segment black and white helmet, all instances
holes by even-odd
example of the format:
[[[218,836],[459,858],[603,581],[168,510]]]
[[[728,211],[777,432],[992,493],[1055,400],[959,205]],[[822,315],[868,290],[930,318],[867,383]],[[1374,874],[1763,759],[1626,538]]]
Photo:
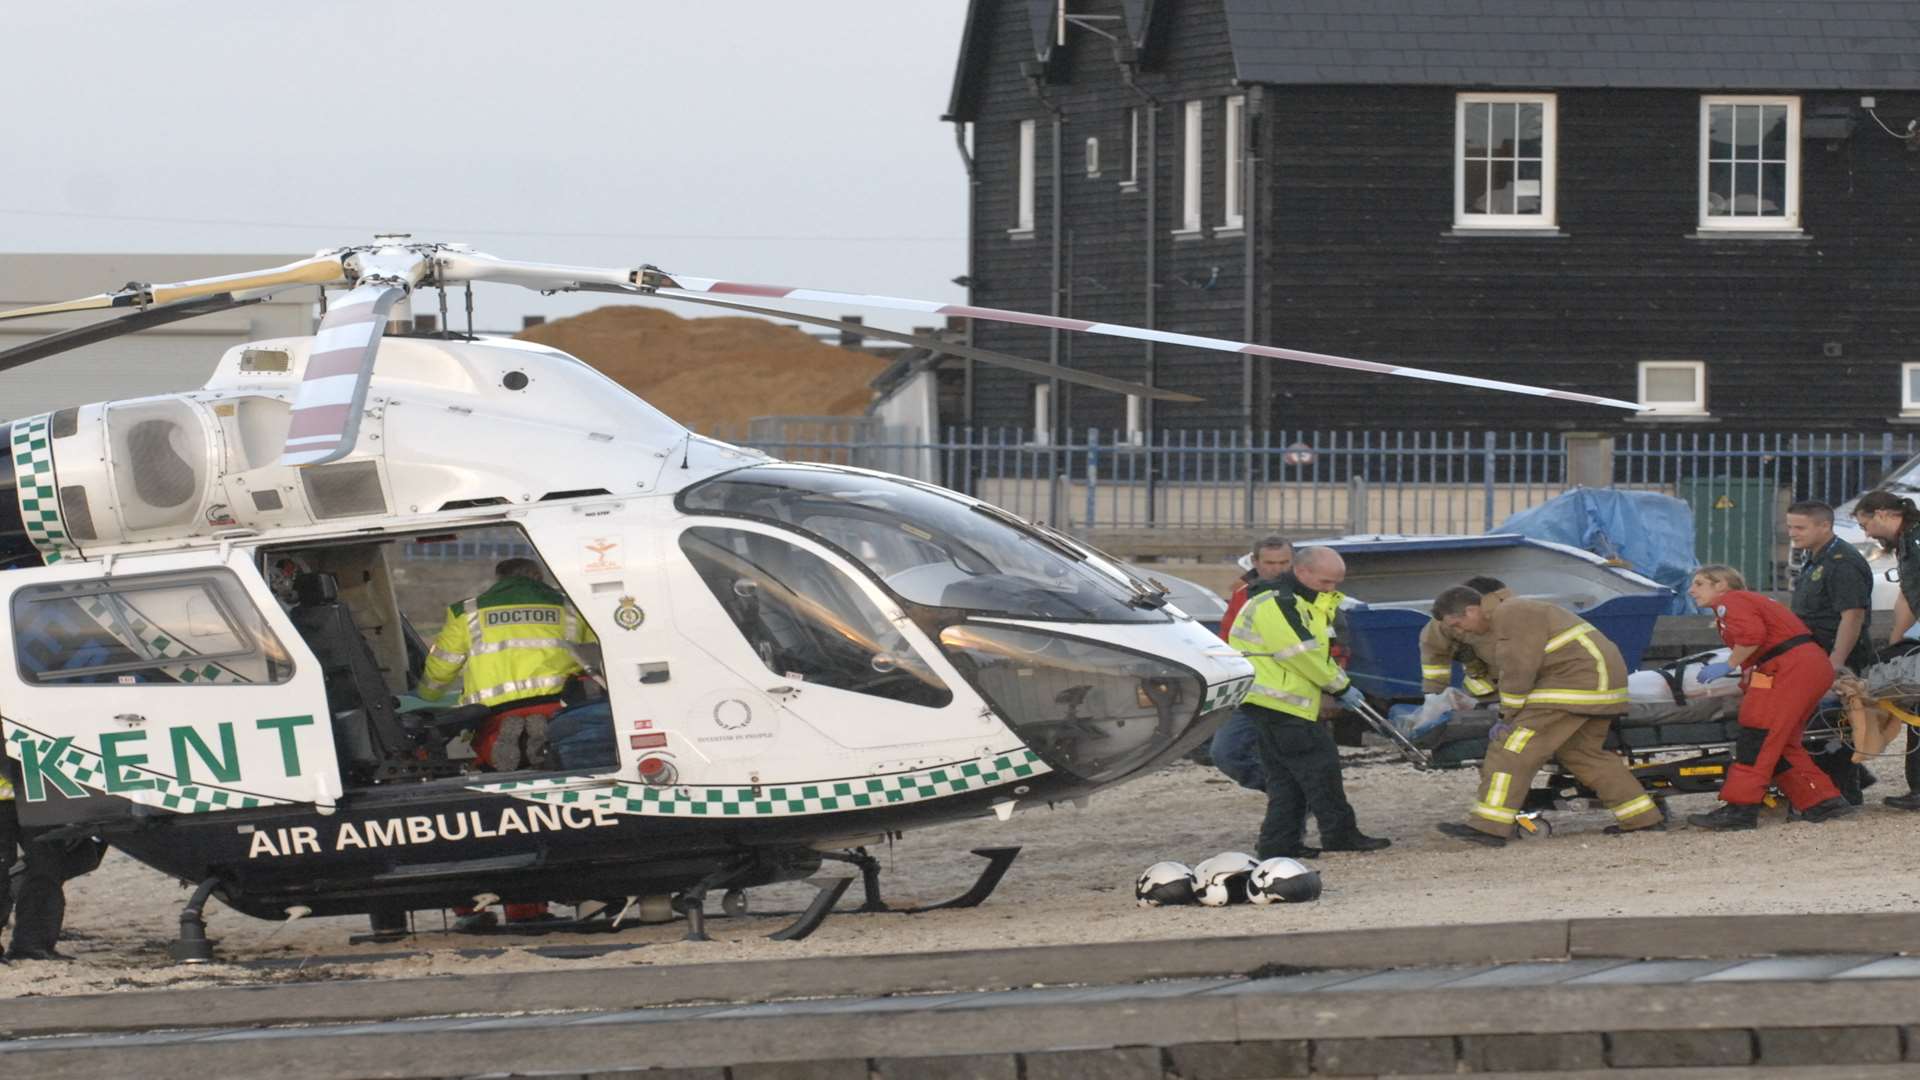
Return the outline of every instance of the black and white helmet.
[[[1321,897],[1322,885],[1320,875],[1292,858],[1278,857],[1260,862],[1248,879],[1247,890],[1249,901],[1258,905],[1311,902]]]
[[[1188,905],[1196,901],[1193,870],[1181,862],[1163,861],[1152,865],[1137,879],[1135,891],[1136,901],[1140,907],[1154,907]]]
[[[1252,856],[1241,852],[1225,852],[1207,859],[1195,867],[1193,872],[1195,893],[1199,903],[1206,906],[1225,906],[1232,903],[1245,903],[1248,898],[1248,882],[1252,872],[1259,864]]]

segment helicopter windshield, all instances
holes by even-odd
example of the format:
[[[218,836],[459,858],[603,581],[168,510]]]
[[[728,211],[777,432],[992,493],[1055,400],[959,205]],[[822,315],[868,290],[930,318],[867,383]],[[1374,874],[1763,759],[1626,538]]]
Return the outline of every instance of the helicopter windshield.
[[[801,465],[749,466],[698,484],[679,496],[683,512],[736,515],[796,528],[844,550],[871,570],[899,597],[913,604],[1035,619],[1122,622],[1167,622],[1158,594],[1140,592],[1095,567],[1075,548],[997,508],[967,503],[907,482]]]

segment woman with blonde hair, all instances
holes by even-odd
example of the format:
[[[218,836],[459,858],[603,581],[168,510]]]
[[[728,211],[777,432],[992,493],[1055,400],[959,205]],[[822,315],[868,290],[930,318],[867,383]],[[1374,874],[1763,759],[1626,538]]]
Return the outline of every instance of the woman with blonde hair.
[[[1804,820],[1819,823],[1853,812],[1829,777],[1815,765],[1801,743],[1805,727],[1819,701],[1833,683],[1835,673],[1825,651],[1818,646],[1805,624],[1784,605],[1748,589],[1740,572],[1725,565],[1707,565],[1696,570],[1688,593],[1695,603],[1714,612],[1719,633],[1731,652],[1727,662],[1704,665],[1698,675],[1702,683],[1738,673],[1744,693],[1738,716],[1740,731],[1734,746],[1735,759],[1720,790],[1721,807],[1710,813],[1689,816],[1692,825],[1715,830],[1755,829],[1760,805],[1770,783],[1778,787]]]

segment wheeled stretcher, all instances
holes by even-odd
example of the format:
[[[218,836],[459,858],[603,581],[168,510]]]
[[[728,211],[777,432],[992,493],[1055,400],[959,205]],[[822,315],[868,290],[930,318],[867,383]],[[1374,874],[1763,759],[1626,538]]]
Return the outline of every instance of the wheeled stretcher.
[[[1733,760],[1731,747],[1739,731],[1737,720],[1741,697],[1737,681],[1729,679],[1701,685],[1696,674],[1703,664],[1726,657],[1725,650],[1685,658],[1663,667],[1633,673],[1629,681],[1630,711],[1610,730],[1606,748],[1622,753],[1645,789],[1657,796],[1717,792]],[[1392,740],[1405,758],[1424,769],[1475,766],[1485,756],[1499,710],[1491,704],[1454,712],[1449,721],[1415,735],[1410,732],[1412,716],[1400,716],[1398,724],[1368,721],[1376,728],[1392,726]],[[1859,677],[1869,706],[1880,705],[1879,716],[1920,728],[1920,651],[1873,666]],[[1813,755],[1856,745],[1856,718],[1843,700],[1830,696],[1808,726],[1804,744]],[[1529,794],[1522,810],[1548,809],[1559,803],[1593,798],[1595,794],[1568,773],[1544,771]],[[1900,754],[1905,742],[1895,738],[1881,754]]]

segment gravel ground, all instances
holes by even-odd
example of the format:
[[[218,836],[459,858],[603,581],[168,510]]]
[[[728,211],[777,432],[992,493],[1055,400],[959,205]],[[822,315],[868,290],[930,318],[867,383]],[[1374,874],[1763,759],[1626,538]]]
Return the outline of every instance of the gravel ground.
[[[364,919],[316,919],[288,925],[260,922],[212,904],[208,919],[222,959],[298,961],[299,965],[174,967],[165,956],[186,888],[114,852],[98,872],[69,885],[68,963],[22,962],[0,969],[0,995],[89,993],[125,989],[665,964],[1218,936],[1379,926],[1498,922],[1504,919],[1758,913],[1837,914],[1915,909],[1920,887],[1908,837],[1920,820],[1877,805],[1884,783],[1860,814],[1821,826],[1787,821],[1775,810],[1754,833],[1722,835],[1687,828],[1615,838],[1599,834],[1605,813],[1558,812],[1554,835],[1491,850],[1439,836],[1432,824],[1461,815],[1476,777],[1472,771],[1423,773],[1371,751],[1349,753],[1346,779],[1364,831],[1395,840],[1385,853],[1327,855],[1317,860],[1326,891],[1318,903],[1265,907],[1139,909],[1130,895],[1133,878],[1160,858],[1193,863],[1223,850],[1251,850],[1264,801],[1202,766],[1183,763],[1095,798],[1088,808],[1024,811],[1005,824],[988,818],[911,833],[882,853],[888,899],[898,904],[935,901],[965,890],[980,864],[968,848],[1018,844],[1026,849],[995,895],[981,908],[916,915],[836,915],[804,943],[765,940],[786,918],[714,919],[710,944],[681,942],[685,924],[631,928],[616,935],[473,936],[426,933],[394,945],[348,945]],[[754,890],[750,902],[758,911],[795,910],[811,892],[803,885]],[[638,946],[584,960],[534,955],[527,946],[570,944]],[[1711,797],[1675,798],[1676,815],[1711,808]],[[440,913],[419,912],[417,928],[439,929]]]

